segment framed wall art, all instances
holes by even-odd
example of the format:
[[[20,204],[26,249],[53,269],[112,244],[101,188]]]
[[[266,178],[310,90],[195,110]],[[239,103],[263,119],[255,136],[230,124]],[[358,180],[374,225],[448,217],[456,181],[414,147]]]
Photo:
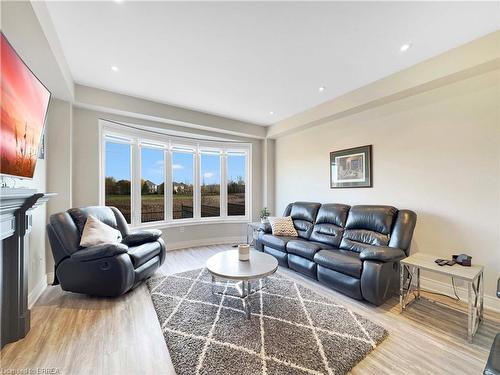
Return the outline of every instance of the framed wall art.
[[[372,144],[364,146],[336,151],[330,152],[330,188],[351,188],[372,187]]]

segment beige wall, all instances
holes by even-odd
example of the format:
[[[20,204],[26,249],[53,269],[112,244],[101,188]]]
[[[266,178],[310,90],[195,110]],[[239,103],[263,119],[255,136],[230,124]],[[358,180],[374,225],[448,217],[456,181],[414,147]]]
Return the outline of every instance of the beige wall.
[[[45,131],[45,159],[38,159],[33,180],[23,180],[16,182],[16,187],[26,187],[34,189],[40,192],[57,192],[57,196],[49,200],[46,205],[40,206],[33,211],[33,226],[29,238],[29,273],[28,277],[29,305],[36,300],[47,284],[47,273],[53,272],[53,260],[45,229],[47,221],[47,217],[51,214],[71,207],[71,193],[69,181],[71,172],[68,165],[71,159],[67,151],[69,147],[65,137],[71,130],[71,105],[67,102],[55,99],[51,99],[47,115]]]
[[[73,125],[73,206],[77,207],[91,205],[97,205],[99,201],[99,140],[98,123],[99,119],[103,119],[152,127],[174,130],[179,130],[178,126],[170,126],[162,123],[158,123],[107,113],[103,113],[80,108],[74,108]],[[229,242],[236,242],[244,238],[246,231],[246,224],[228,224],[210,225],[188,225],[181,227],[162,228],[168,249],[212,243]],[[262,205],[262,140],[232,136],[231,139],[252,143],[252,218],[257,220],[259,211]],[[193,136],[199,133],[220,137],[220,134],[192,129]],[[190,132],[189,128],[184,128],[183,131]]]
[[[98,111],[103,111],[142,120],[159,122],[171,126],[175,124],[191,129],[190,131],[209,131],[263,139],[266,134],[266,128],[258,125],[190,109],[183,108],[140,98],[77,84],[75,87],[75,104],[80,107],[86,108]]]
[[[274,159],[275,151],[275,140],[268,138],[263,141],[263,176],[262,180],[263,190],[263,206],[269,208],[271,215],[275,214],[274,210],[275,202],[275,192],[274,188],[275,184],[275,157]]]
[[[47,138],[46,142],[47,176],[46,191],[58,193],[47,202],[47,217],[55,213],[67,210],[72,207],[72,154],[71,150],[72,142],[70,141],[72,136],[72,105],[68,102],[52,98],[47,116],[46,134]],[[46,269],[48,274],[52,274],[54,269],[54,263],[50,245],[47,237],[46,242]],[[50,277],[49,282],[53,281]]]
[[[288,202],[300,200],[354,204],[387,204],[416,211],[419,216],[411,252],[429,252],[441,257],[449,257],[453,254],[464,252],[472,255],[474,263],[485,264],[486,294],[490,296],[489,302],[495,303],[496,281],[500,274],[500,70],[487,73],[334,121],[276,139],[276,210],[281,213]],[[367,144],[373,144],[373,188],[355,189],[329,189],[329,152]]]

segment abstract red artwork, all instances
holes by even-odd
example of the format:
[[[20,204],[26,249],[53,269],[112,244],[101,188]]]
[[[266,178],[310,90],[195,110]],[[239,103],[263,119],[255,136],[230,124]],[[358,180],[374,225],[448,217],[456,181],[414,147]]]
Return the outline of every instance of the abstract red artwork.
[[[2,33],[1,38],[1,98],[0,159],[0,174],[32,179],[34,172],[41,138],[50,97],[50,93],[24,63],[14,50]]]

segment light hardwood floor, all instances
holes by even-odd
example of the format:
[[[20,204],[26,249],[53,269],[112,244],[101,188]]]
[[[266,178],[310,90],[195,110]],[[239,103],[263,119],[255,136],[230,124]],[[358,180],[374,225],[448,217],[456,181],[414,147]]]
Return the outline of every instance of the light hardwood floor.
[[[58,287],[48,287],[32,310],[32,327],[27,337],[20,341],[6,346],[0,353],[0,373],[7,373],[7,369],[57,368],[60,374],[175,374],[146,285],[142,285],[129,293],[117,299],[94,298],[64,292]],[[465,341],[465,305],[439,296],[428,296],[438,302],[421,301],[411,305],[404,314],[400,315],[396,298],[378,308],[368,304],[348,298],[296,273],[283,269],[287,275],[318,292],[329,296],[338,302],[382,325],[389,331],[389,337],[373,352],[353,369],[352,374],[481,374],[495,333],[500,331],[500,314],[486,311],[485,320],[471,345]],[[220,251],[228,249],[228,245],[221,245],[172,251],[167,254],[166,262],[158,272],[169,274],[202,267],[208,257]]]

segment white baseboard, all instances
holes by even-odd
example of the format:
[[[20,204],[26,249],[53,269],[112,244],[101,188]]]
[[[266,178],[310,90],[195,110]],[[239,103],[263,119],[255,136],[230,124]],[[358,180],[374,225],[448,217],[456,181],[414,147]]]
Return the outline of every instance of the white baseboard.
[[[47,286],[47,280],[43,277],[35,286],[28,296],[28,309],[31,309],[32,307],[36,302],[46,288]]]
[[[54,272],[50,272],[46,274],[47,278],[47,283],[48,285],[52,285],[52,284],[54,280]]]
[[[434,292],[445,294],[450,296],[454,296],[453,289],[451,282],[451,278],[449,283],[446,283],[425,277],[421,277],[421,288]],[[500,312],[500,299],[495,296],[484,295],[484,308],[492,311]],[[457,293],[461,300],[467,303],[468,299],[468,293],[466,288],[457,286],[456,289]]]
[[[186,248],[204,246],[224,244],[231,244],[246,243],[246,238],[243,236],[235,236],[231,237],[215,238],[193,240],[187,241],[182,241],[171,243],[166,242],[167,251],[182,249]]]

